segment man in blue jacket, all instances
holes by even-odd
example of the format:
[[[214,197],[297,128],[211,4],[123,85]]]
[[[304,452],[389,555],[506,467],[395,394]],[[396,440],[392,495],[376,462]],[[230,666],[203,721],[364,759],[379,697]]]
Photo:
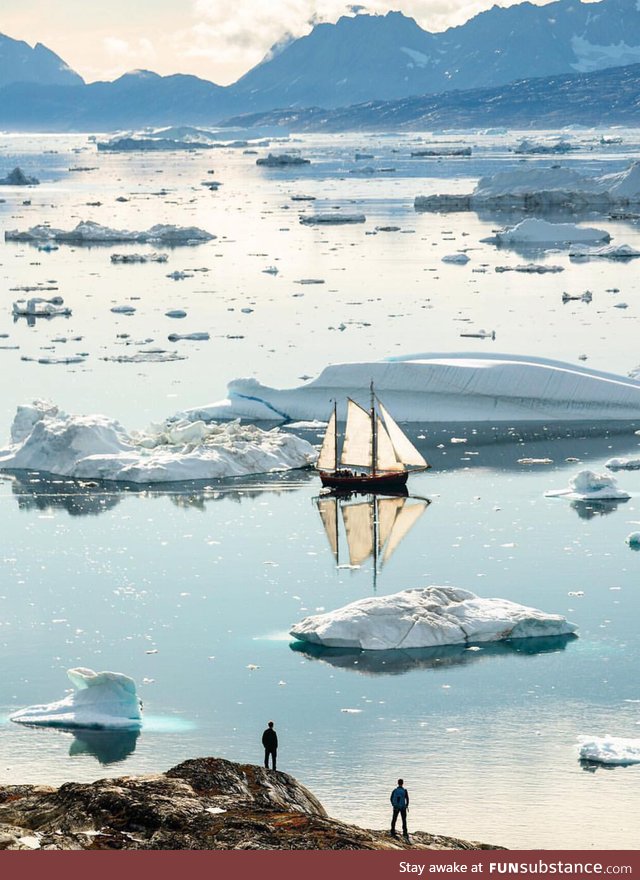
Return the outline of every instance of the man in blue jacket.
[[[406,839],[409,837],[407,827],[407,812],[409,804],[409,795],[407,790],[403,784],[403,779],[398,779],[398,785],[391,793],[390,799],[393,809],[393,813],[391,825],[391,836],[396,837],[397,835],[395,830],[398,814],[400,814],[402,820],[403,834]]]

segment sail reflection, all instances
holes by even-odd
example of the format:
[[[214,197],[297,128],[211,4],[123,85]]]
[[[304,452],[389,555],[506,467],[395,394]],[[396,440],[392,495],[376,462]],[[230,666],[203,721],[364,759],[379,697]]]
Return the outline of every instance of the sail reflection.
[[[560,636],[504,640],[472,646],[466,645],[454,645],[425,648],[383,650],[368,650],[326,647],[297,641],[290,644],[290,649],[310,659],[318,660],[331,666],[356,672],[365,675],[400,675],[411,671],[427,669],[433,670],[464,666],[498,656],[504,657],[517,655],[526,656],[562,651],[569,643],[577,638],[574,634]]]

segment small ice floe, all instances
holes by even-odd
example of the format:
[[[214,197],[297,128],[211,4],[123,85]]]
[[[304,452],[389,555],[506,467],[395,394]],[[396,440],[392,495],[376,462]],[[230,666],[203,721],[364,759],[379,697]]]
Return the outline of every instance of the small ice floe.
[[[572,301],[581,301],[586,303],[590,303],[593,298],[592,292],[588,290],[581,294],[577,294],[573,295],[566,292],[562,292],[562,300],[563,304]]]
[[[174,342],[182,340],[201,341],[208,341],[210,338],[210,334],[205,331],[201,332],[193,332],[184,334],[172,333],[167,337],[169,341]]]
[[[12,427],[10,444],[0,451],[0,470],[34,470],[83,479],[97,479],[143,483],[225,478],[305,467],[315,459],[318,451],[311,444],[291,433],[276,430],[264,431],[252,425],[240,425],[238,421],[223,424],[176,418],[150,427],[145,431],[128,433],[120,423],[103,415],[69,415],[47,402],[38,401],[18,408]]]
[[[577,627],[560,615],[550,614],[500,598],[481,598],[471,592],[453,587],[431,587],[410,589],[387,596],[362,599],[334,611],[308,617],[291,628],[291,635],[298,640],[328,647],[356,648],[366,650],[384,650],[418,648],[522,638],[574,634]]]
[[[71,315],[71,308],[64,306],[62,297],[57,296],[50,299],[36,297],[25,300],[18,300],[12,304],[12,312],[15,317],[46,318],[50,318],[58,316],[63,316],[67,317]]]
[[[291,201],[315,201],[316,197],[311,195],[299,194],[291,195]]]
[[[34,186],[39,184],[41,182],[35,177],[26,175],[19,167],[15,167],[12,171],[3,178],[0,178],[0,186]]]
[[[640,250],[626,244],[604,246],[596,249],[573,251],[569,253],[569,257],[575,259],[588,259],[595,258],[625,261],[640,257]]]
[[[631,496],[626,492],[618,488],[616,479],[608,474],[597,474],[590,470],[583,470],[570,479],[568,488],[560,490],[550,490],[544,493],[546,497],[562,497],[572,500],[586,501],[591,500],[628,500]]]
[[[182,309],[170,309],[165,312],[165,316],[171,318],[179,319],[187,317],[187,312]]]
[[[491,331],[486,331],[483,329],[476,331],[461,332],[459,337],[474,338],[481,338],[479,339],[489,338],[495,341],[496,335],[495,330]]]
[[[514,153],[519,154],[539,154],[543,155],[554,154],[563,154],[578,148],[564,139],[558,138],[552,141],[534,141],[527,139],[523,139],[514,149]]]
[[[110,309],[111,312],[118,314],[132,315],[136,312],[136,308],[132,306],[128,305],[122,305],[118,306],[115,306]]]
[[[256,165],[270,167],[281,167],[306,165],[310,164],[310,160],[302,157],[296,154],[290,154],[286,153],[276,154],[270,153],[265,157],[261,157],[256,160]]]
[[[37,225],[25,231],[7,230],[4,235],[6,241],[28,242],[35,243],[51,241],[78,245],[100,243],[119,243],[132,242],[141,243],[154,242],[174,245],[192,245],[216,239],[215,235],[196,227],[181,227],[170,224],[158,224],[145,231],[117,230],[93,221],[80,221],[73,230],[58,229],[44,224]]]
[[[517,463],[523,465],[545,465],[552,464],[553,460],[549,458],[530,458],[526,457],[517,460]]]
[[[346,213],[335,212],[331,213],[319,213],[300,216],[300,223],[304,225],[332,225],[355,224],[363,223],[367,220],[364,214],[356,213]]]
[[[640,550],[640,532],[636,531],[631,533],[626,537],[625,541],[629,547],[635,550]]]
[[[629,305],[625,302],[620,302],[615,304],[614,303],[614,308],[623,309],[627,309]]]
[[[110,258],[111,262],[115,264],[142,264],[150,262],[166,263],[168,260],[168,255],[160,253],[153,252],[149,254],[131,253],[133,254],[112,254]]]
[[[640,458],[611,458],[605,463],[605,467],[613,471],[622,470],[636,470],[640,469]]]
[[[500,273],[513,271],[518,273],[533,274],[558,273],[564,271],[564,267],[556,265],[549,265],[534,263],[528,263],[512,266],[495,266],[495,272]]]
[[[448,263],[455,264],[464,265],[469,262],[470,259],[467,254],[463,253],[455,253],[453,254],[445,255],[442,259],[442,263]]]
[[[139,364],[140,363],[163,363],[186,360],[186,355],[181,355],[174,351],[168,351],[161,349],[150,349],[138,351],[133,354],[119,355],[110,355],[104,356],[100,359],[106,362]]]
[[[606,242],[610,241],[610,236],[606,231],[592,227],[582,227],[578,225],[569,223],[555,223],[535,218],[527,218],[512,227],[508,227],[492,236],[481,241],[498,245],[509,244],[527,244],[533,247],[540,246],[564,246],[579,242],[588,243]]]
[[[340,711],[345,714],[361,714],[363,710],[358,708],[342,708]]]
[[[142,727],[141,706],[133,679],[121,673],[107,671],[98,673],[86,668],[74,668],[66,672],[75,690],[60,700],[48,704],[34,705],[18,711],[9,716],[11,721],[23,724],[62,728],[76,728],[138,730]]]
[[[324,279],[310,278],[303,278],[294,281],[294,283],[302,285],[317,285],[326,283]]]
[[[634,739],[620,738],[607,735],[603,737],[579,737],[579,756],[580,760],[609,765],[627,765],[640,763],[640,739]]]
[[[169,274],[165,277],[175,280],[182,280],[194,277],[191,273],[179,270],[175,270]]]
[[[279,274],[279,269],[275,266],[270,266],[266,268],[261,271],[265,274],[275,275]]]

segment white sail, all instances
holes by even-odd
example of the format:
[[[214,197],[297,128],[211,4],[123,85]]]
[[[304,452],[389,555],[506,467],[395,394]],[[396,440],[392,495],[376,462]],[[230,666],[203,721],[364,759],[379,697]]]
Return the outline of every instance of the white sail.
[[[417,521],[427,508],[429,502],[425,501],[403,507],[399,512],[393,524],[391,533],[387,544],[385,548],[381,563],[383,565],[387,562],[395,550]]]
[[[349,398],[347,413],[347,420],[341,458],[341,464],[347,466],[356,466],[370,468],[372,460],[372,430],[370,414]]]
[[[387,472],[392,471],[401,472],[405,470],[403,463],[398,460],[394,447],[381,419],[377,416],[376,445],[376,466],[377,470]]]
[[[378,552],[381,552],[391,533],[397,517],[399,513],[405,504],[406,499],[402,497],[389,497],[378,500]]]
[[[322,470],[331,470],[335,469],[336,463],[336,444],[335,440],[336,428],[336,417],[334,411],[331,416],[328,424],[318,459],[316,463],[316,468]]]
[[[342,506],[342,512],[347,538],[351,565],[359,565],[373,553],[373,505],[367,502]]]
[[[338,562],[338,544],[337,521],[337,499],[333,498],[320,498],[317,502],[318,509],[323,523],[328,540],[336,562]]]
[[[385,409],[383,405],[378,400],[378,405],[381,413],[384,419],[384,422],[398,459],[405,465],[424,467],[428,467],[428,464],[424,458]]]

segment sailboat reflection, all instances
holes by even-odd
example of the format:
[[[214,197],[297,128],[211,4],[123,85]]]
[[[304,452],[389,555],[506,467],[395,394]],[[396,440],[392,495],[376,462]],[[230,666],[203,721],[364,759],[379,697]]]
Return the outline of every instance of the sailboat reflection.
[[[375,494],[371,496],[335,494],[326,494],[315,499],[330,547],[338,567],[342,565],[340,556],[341,520],[348,552],[349,565],[356,568],[371,557],[373,561],[373,585],[375,590],[378,570],[383,568],[403,540],[430,504],[429,499],[405,495],[382,496]]]
[[[88,755],[95,757],[101,765],[108,765],[118,763],[123,761],[131,755],[135,750],[140,731],[135,730],[72,729],[74,738],[70,746],[69,755],[73,757]]]

